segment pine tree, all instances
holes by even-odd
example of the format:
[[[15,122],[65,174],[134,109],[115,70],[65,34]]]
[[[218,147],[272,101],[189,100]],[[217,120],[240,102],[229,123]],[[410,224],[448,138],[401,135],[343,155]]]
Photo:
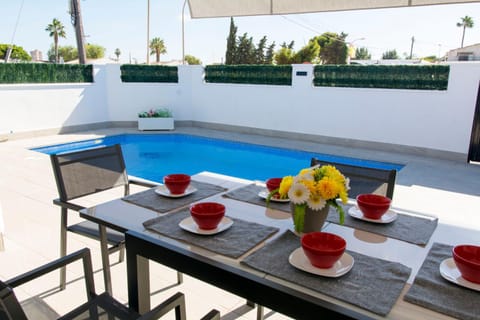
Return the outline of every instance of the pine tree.
[[[355,52],[355,59],[362,60],[367,60],[371,59],[371,55],[368,50],[367,48],[363,47],[361,48],[357,48]]]
[[[235,64],[254,64],[255,62],[255,46],[254,46],[252,37],[248,37],[248,33],[244,33],[241,37],[239,37],[237,52],[237,60],[236,58]]]
[[[275,52],[274,53],[275,46],[275,42],[273,42],[268,48],[265,57],[265,63],[268,64],[273,64],[274,60],[274,56]]]
[[[237,38],[236,34],[237,32],[237,28],[234,23],[233,16],[231,19],[229,35],[227,39],[227,47],[226,51],[225,64],[229,65],[234,64],[236,64],[237,48]]]
[[[255,50],[255,61],[253,61],[257,64],[264,64],[266,63],[265,54],[265,50],[266,46],[267,38],[265,35],[259,42],[256,49]]]

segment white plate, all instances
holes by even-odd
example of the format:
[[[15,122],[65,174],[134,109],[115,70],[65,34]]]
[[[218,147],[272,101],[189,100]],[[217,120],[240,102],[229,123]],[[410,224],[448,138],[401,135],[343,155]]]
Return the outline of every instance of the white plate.
[[[287,198],[288,199],[283,199],[272,197],[270,199],[271,202],[276,202],[285,203],[291,201]],[[268,191],[264,190],[259,192],[258,196],[266,200],[268,196]]]
[[[188,217],[184,219],[179,223],[180,227],[185,230],[196,234],[205,235],[211,235],[219,233],[229,228],[233,225],[233,220],[227,217],[223,217],[218,226],[214,229],[208,230],[200,229],[193,219],[192,217]]]
[[[366,221],[375,223],[384,224],[392,222],[396,220],[398,215],[395,211],[391,210],[389,210],[379,219],[372,219],[365,217],[359,208],[355,206],[353,206],[348,210],[348,214],[354,218]]]
[[[480,285],[467,280],[462,277],[453,259],[454,258],[447,258],[441,262],[439,269],[440,269],[440,273],[442,277],[451,282],[464,287],[478,291],[480,291]]]
[[[180,194],[171,194],[168,188],[164,185],[160,185],[155,189],[155,193],[166,197],[175,198],[183,197],[191,194],[197,191],[197,189],[191,185],[188,186],[184,193]]]
[[[314,274],[326,277],[339,277],[345,274],[350,271],[354,264],[354,259],[352,256],[345,252],[342,256],[332,267],[327,269],[314,267],[310,262],[303,251],[302,247],[295,249],[290,255],[289,258],[289,263],[295,267],[301,270]]]

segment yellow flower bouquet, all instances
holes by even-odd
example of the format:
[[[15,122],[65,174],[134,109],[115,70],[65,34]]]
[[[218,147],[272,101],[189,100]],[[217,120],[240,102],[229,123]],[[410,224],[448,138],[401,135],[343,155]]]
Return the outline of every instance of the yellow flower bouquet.
[[[339,214],[340,223],[344,224],[345,214],[343,207],[335,200],[340,199],[343,204],[346,204],[348,199],[349,181],[342,173],[333,166],[328,165],[316,166],[301,170],[297,176],[287,176],[283,178],[278,189],[271,192],[267,198],[267,204],[271,197],[276,194],[282,199],[289,198],[294,206],[294,222],[296,231],[302,231],[304,222],[305,210],[307,207],[314,211],[323,209],[326,205],[330,205],[336,209]]]

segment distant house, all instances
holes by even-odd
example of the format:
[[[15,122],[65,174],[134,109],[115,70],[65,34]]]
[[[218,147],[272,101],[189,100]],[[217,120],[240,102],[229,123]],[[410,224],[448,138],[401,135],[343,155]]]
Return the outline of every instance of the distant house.
[[[447,54],[447,60],[450,61],[480,61],[480,43],[472,45],[461,48],[450,50]]]
[[[431,63],[425,60],[419,59],[380,59],[378,60],[351,60],[350,64],[369,65],[426,65],[431,64]]]
[[[42,51],[36,50],[34,50],[30,52],[31,58],[32,56],[32,61],[35,62],[41,62],[43,60],[42,57]]]

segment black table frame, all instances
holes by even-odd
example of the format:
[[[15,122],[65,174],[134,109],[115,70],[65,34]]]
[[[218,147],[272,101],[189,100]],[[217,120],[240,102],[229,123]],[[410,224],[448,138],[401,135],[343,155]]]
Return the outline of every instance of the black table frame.
[[[368,316],[347,308],[307,294],[276,282],[221,262],[209,258],[166,242],[147,234],[133,231],[129,231],[125,233],[126,239],[128,293],[129,306],[138,311],[149,305],[150,294],[143,291],[149,287],[148,260],[152,260],[244,298],[255,303],[296,319],[308,319],[324,317],[328,319],[374,319]],[[146,287],[142,288],[146,282]]]

